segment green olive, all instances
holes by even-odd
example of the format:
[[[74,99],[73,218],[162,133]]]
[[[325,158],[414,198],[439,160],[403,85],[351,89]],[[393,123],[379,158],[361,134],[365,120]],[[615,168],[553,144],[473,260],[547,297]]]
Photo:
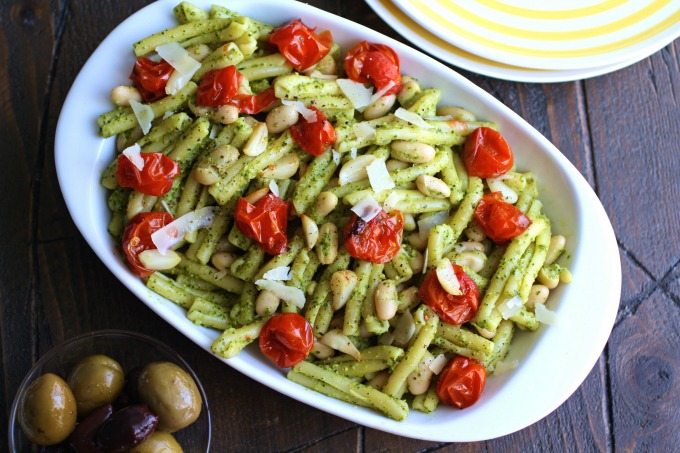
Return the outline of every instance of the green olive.
[[[71,390],[65,381],[55,374],[48,373],[42,375],[32,382],[28,388],[19,412],[19,422],[26,436],[34,443],[41,445],[51,445],[60,443],[68,437],[75,427],[77,418],[76,401]]]
[[[172,432],[179,430],[193,423],[199,416],[202,405],[202,398],[194,381],[181,367],[169,362],[153,362],[144,367],[139,377],[138,386],[140,400],[147,405],[159,417],[158,430]]]
[[[170,433],[161,431],[154,431],[148,438],[138,445],[131,449],[129,453],[155,453],[159,452],[168,453],[182,453],[183,451],[181,446]]]
[[[68,378],[68,383],[72,390],[77,402],[78,414],[81,417],[86,415],[96,408],[113,402],[120,394],[124,386],[125,377],[121,365],[113,359],[105,355],[92,355],[81,360],[72,370]]]

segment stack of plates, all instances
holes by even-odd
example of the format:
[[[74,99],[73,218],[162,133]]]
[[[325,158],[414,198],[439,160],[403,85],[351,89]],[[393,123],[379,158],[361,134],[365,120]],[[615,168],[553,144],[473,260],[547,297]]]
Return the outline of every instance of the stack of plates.
[[[366,0],[367,4],[385,21],[406,39],[430,54],[459,67],[476,73],[507,80],[544,83],[572,81],[608,73],[632,64],[654,53],[680,36],[680,0],[396,0]]]

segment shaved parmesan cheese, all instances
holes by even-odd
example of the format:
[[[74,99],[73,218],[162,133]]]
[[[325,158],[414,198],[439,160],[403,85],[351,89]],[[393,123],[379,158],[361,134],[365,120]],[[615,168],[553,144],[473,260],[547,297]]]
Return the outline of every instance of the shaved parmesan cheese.
[[[428,236],[430,231],[434,226],[442,224],[447,220],[448,216],[448,211],[441,211],[429,216],[421,219],[417,222],[420,236],[422,240],[426,240]]]
[[[428,269],[429,253],[429,248],[427,248],[425,249],[424,258],[423,270],[422,273],[425,274],[426,274]]]
[[[439,375],[445,366],[448,362],[448,360],[444,354],[440,354],[436,356],[428,366],[429,368],[435,375]]]
[[[152,125],[155,115],[153,111],[150,106],[131,99],[130,101],[130,105],[137,120],[145,136],[148,133]]]
[[[510,299],[504,301],[500,303],[497,307],[503,318],[507,320],[519,312],[523,305],[520,296],[515,296]]]
[[[557,315],[552,311],[546,308],[544,304],[537,304],[535,307],[535,312],[536,318],[539,322],[550,325],[555,325],[557,322]]]
[[[280,197],[280,191],[277,183],[275,182],[277,181],[272,180],[269,185],[269,189],[275,196]]]
[[[317,121],[317,116],[316,111],[306,107],[301,101],[281,100],[282,104],[287,105],[292,105],[299,114],[303,116],[305,120],[309,123],[313,123]]]
[[[366,167],[366,170],[371,186],[376,193],[394,188],[395,184],[387,169],[384,159],[376,159]]]
[[[374,103],[379,99],[396,84],[395,83],[394,81],[389,81],[387,85],[380,90],[379,90],[374,94],[371,97],[369,101],[368,105],[370,105]]]
[[[172,212],[169,205],[166,200],[161,199],[161,204],[166,212],[171,213],[173,213]]]
[[[372,163],[377,158],[373,155],[369,154],[365,154],[346,162],[339,171],[338,177],[339,185],[342,186],[346,184],[362,180],[367,178],[367,174],[366,167]]]
[[[426,122],[421,116],[416,113],[412,112],[400,107],[396,110],[395,115],[398,118],[408,122],[414,125],[424,129],[433,128],[433,126]]]
[[[214,139],[218,135],[219,129],[218,125],[217,124],[213,124],[210,131],[209,136],[209,138]]]
[[[263,275],[264,279],[276,281],[287,281],[292,278],[291,274],[291,270],[289,266],[282,266],[271,269]]]
[[[504,183],[504,180],[511,178],[512,176],[505,174],[499,176],[495,178],[490,178],[486,179],[489,189],[493,192],[500,192],[503,196],[505,202],[512,204],[516,203],[518,199],[518,195],[517,192]]]
[[[176,112],[172,111],[167,111],[162,117],[163,121],[164,120],[172,116]]]
[[[356,159],[358,151],[356,147],[352,147],[350,151],[350,155],[351,159]]]
[[[352,124],[352,129],[357,138],[368,140],[374,140],[376,131],[369,123],[365,122],[361,122]]]
[[[350,355],[357,360],[361,360],[361,355],[359,351],[351,341],[348,336],[344,335],[340,329],[334,329],[329,331],[320,338],[320,342],[334,349]]]
[[[397,207],[399,203],[403,198],[403,196],[396,192],[391,192],[388,196],[383,203],[383,210],[389,213]]]
[[[436,270],[436,274],[439,282],[446,292],[452,295],[458,296],[463,294],[460,286],[460,282],[455,273],[452,265],[448,258],[443,258],[437,265]]]
[[[152,234],[151,238],[159,252],[163,255],[182,240],[185,234],[192,232],[210,225],[219,209],[219,207],[211,206],[199,209],[188,213],[180,217]]]
[[[304,307],[305,301],[304,293],[298,288],[286,285],[280,282],[264,279],[255,281],[255,285],[262,289],[270,291],[282,300],[291,303],[301,309]]]
[[[333,161],[336,165],[340,165],[342,154],[334,150],[332,150],[332,157]]]
[[[370,104],[373,91],[371,88],[367,88],[361,83],[348,79],[337,79],[337,84],[348,99],[355,109],[361,111]]]
[[[136,142],[135,144],[125,149],[122,154],[127,157],[134,166],[140,171],[142,171],[144,167],[144,161],[141,155],[141,147]]]
[[[502,361],[497,362],[495,365],[493,373],[496,374],[501,374],[512,370],[518,368],[519,364],[518,360],[512,360],[508,362]]]
[[[175,69],[179,72],[192,75],[201,67],[201,63],[192,58],[188,52],[177,42],[171,42],[157,47],[155,48],[156,52]]]
[[[382,210],[381,206],[371,195],[367,195],[367,196],[357,203],[351,210],[360,217],[363,221],[368,222],[378,215]]]

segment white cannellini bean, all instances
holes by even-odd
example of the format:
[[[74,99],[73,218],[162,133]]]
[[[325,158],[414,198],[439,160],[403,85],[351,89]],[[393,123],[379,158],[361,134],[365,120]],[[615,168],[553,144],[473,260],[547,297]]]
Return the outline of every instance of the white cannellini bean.
[[[559,275],[559,271],[556,272],[549,266],[542,268],[539,272],[537,276],[538,282],[546,286],[547,288],[552,289],[556,288],[560,280]]]
[[[271,110],[267,115],[265,121],[269,134],[279,134],[298,122],[299,114],[294,105],[281,105]]]
[[[387,371],[381,371],[366,383],[372,387],[377,390],[381,390],[387,382],[391,374]]]
[[[244,197],[250,204],[254,204],[269,193],[269,187],[264,187],[260,189],[259,189]]]
[[[282,180],[291,178],[299,170],[300,160],[298,154],[293,152],[282,157],[277,161],[271,165],[270,165],[261,173],[261,177]]]
[[[231,265],[236,259],[236,255],[228,252],[215,252],[211,257],[211,263],[214,267],[220,271],[224,271],[229,269]]]
[[[412,286],[398,293],[399,304],[398,311],[403,312],[415,307],[416,304],[419,303],[419,299],[418,294],[419,288],[415,286]]]
[[[318,241],[319,237],[319,229],[316,223],[309,217],[303,214],[300,218],[307,246],[310,249],[314,248]]]
[[[416,250],[414,256],[408,259],[409,264],[414,274],[418,274],[418,273],[422,272],[424,264],[424,255]]]
[[[427,353],[419,363],[417,368],[408,376],[407,381],[409,392],[413,395],[421,395],[428,391],[433,372],[429,367],[429,366],[433,359],[431,354]]]
[[[460,265],[469,267],[473,272],[479,272],[483,269],[486,262],[487,258],[486,254],[482,251],[478,250],[468,250],[455,254],[455,263]]]
[[[332,296],[332,302],[333,310],[336,311],[342,308],[349,299],[358,281],[357,275],[351,270],[336,271],[331,277],[330,285]]]
[[[211,185],[215,183],[219,177],[219,172],[225,170],[229,165],[237,160],[239,156],[239,150],[231,145],[226,144],[219,146],[212,151],[210,153],[206,159],[198,164],[194,172],[195,177],[198,182],[204,185]]]
[[[481,242],[473,241],[465,241],[454,244],[453,249],[456,252],[463,252],[475,250],[483,252],[485,251],[485,247]]]
[[[398,297],[396,287],[394,280],[388,279],[380,282],[377,286],[374,293],[374,304],[376,313],[379,319],[384,320],[390,320],[395,316],[398,306]]]
[[[332,357],[335,353],[334,349],[326,345],[315,339],[313,348],[312,348],[311,352],[317,359],[322,360]]]
[[[315,208],[316,212],[320,217],[324,217],[331,213],[334,210],[338,203],[338,198],[333,192],[325,191],[320,193],[315,204]]]
[[[449,106],[444,106],[438,108],[436,112],[438,116],[451,116],[453,119],[468,122],[476,122],[476,117],[473,113],[468,110],[461,107]]]
[[[425,195],[434,198],[446,198],[450,197],[451,193],[450,187],[442,180],[433,176],[427,175],[419,175],[416,180],[416,184],[419,191]]]
[[[126,107],[130,106],[130,100],[134,100],[142,103],[142,98],[140,93],[135,87],[129,86],[118,86],[113,88],[110,94],[110,98],[114,104],[120,107]]]
[[[483,230],[477,221],[473,219],[463,233],[469,240],[477,242],[482,242],[487,237]]]
[[[398,160],[411,163],[426,163],[433,159],[436,153],[434,147],[424,143],[399,140],[395,140],[390,144],[391,157]]]
[[[361,180],[367,179],[367,174],[366,167],[372,163],[376,158],[374,155],[368,154],[357,156],[357,157],[346,162],[339,171],[339,179],[340,185],[344,185]]]
[[[164,256],[156,249],[152,249],[141,252],[138,257],[143,267],[150,270],[165,270],[173,268],[181,261],[181,257],[175,252],[171,250],[167,251]]]
[[[235,252],[240,250],[230,242],[226,233],[225,235],[221,236],[217,243],[217,245],[215,248],[215,252]]]
[[[221,106],[210,112],[209,117],[214,121],[221,124],[226,125],[234,123],[238,119],[239,115],[239,110],[237,106],[227,104]]]
[[[363,113],[363,119],[368,120],[379,118],[386,115],[391,109],[394,105],[396,101],[396,94],[382,96],[366,107]]]
[[[248,156],[258,156],[264,152],[268,143],[268,133],[266,123],[257,123],[243,148],[243,153]]]
[[[386,167],[389,173],[390,172],[407,168],[411,166],[410,163],[401,161],[396,159],[388,159],[386,162]]]
[[[280,303],[280,298],[272,292],[267,290],[262,290],[258,296],[255,302],[255,310],[258,315],[263,318],[269,317],[275,313]]]
[[[555,235],[551,237],[550,242],[546,256],[544,265],[549,265],[554,263],[564,251],[566,244],[566,238],[562,235]]]
[[[397,98],[400,104],[403,105],[413,98],[417,93],[421,91],[420,84],[414,79],[410,77],[406,76],[402,78],[402,85],[400,90],[397,94]]]
[[[406,213],[408,214],[404,214],[404,230],[409,231],[413,231],[417,228],[417,224],[414,217],[412,213]]]
[[[531,310],[535,309],[536,304],[545,304],[549,295],[550,289],[544,285],[538,284],[534,284],[531,288],[525,305],[527,309]]]
[[[411,245],[417,250],[422,251],[427,247],[427,237],[423,238],[418,231],[410,234],[407,238],[407,242]]]

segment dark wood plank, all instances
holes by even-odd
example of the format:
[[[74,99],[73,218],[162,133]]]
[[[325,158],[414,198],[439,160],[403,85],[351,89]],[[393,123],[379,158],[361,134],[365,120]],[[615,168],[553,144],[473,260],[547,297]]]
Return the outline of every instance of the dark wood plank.
[[[677,429],[680,424],[680,413],[677,409],[680,398],[680,351],[677,346],[680,341],[680,318],[677,305],[662,292],[658,290],[645,300],[635,315],[625,320],[614,332],[611,339],[611,360],[614,421],[614,445],[617,451],[670,451],[680,445],[680,433]]]

